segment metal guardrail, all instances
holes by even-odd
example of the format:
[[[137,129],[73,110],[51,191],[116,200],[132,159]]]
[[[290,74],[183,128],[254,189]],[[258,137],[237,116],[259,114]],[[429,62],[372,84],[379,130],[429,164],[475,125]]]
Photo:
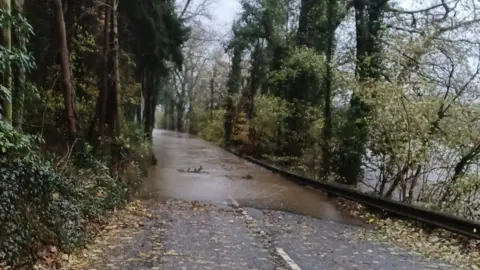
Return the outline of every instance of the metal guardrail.
[[[475,239],[480,239],[480,223],[470,220],[443,213],[435,212],[416,206],[396,201],[391,200],[378,196],[367,194],[351,188],[345,185],[333,183],[329,183],[318,181],[294,174],[271,165],[249,156],[243,156],[236,152],[230,150],[230,152],[247,160],[253,163],[263,167],[284,177],[300,184],[324,191],[324,192],[351,200],[370,207],[398,215],[402,217],[421,222],[432,226],[450,231]]]

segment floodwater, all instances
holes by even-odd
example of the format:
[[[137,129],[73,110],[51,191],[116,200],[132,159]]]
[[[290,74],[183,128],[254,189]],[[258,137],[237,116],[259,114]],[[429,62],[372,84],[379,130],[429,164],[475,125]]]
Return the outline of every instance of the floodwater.
[[[232,154],[211,143],[187,134],[161,130],[154,130],[154,152],[158,161],[157,165],[151,169],[150,175],[141,195],[156,199],[173,199],[196,200],[217,203],[227,201],[231,198],[236,199],[240,205],[260,209],[278,210],[359,225],[358,221],[345,215],[335,206],[334,202],[328,199],[324,193],[298,185],[282,177]],[[187,171],[201,168],[201,172],[197,173]]]

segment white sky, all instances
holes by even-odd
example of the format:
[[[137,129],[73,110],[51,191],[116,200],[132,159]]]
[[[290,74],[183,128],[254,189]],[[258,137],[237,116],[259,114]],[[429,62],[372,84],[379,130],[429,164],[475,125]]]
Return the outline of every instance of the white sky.
[[[231,25],[233,20],[241,10],[239,0],[216,0],[216,3],[211,5],[211,13],[213,17],[212,26],[222,32],[226,32],[230,31]],[[423,2],[424,6],[428,2],[438,2],[438,0],[417,0],[419,1],[411,0],[402,0],[398,1],[392,1],[398,4],[404,8],[413,10],[422,6],[419,2]],[[203,0],[193,0],[198,2]]]
[[[211,8],[213,18],[212,25],[217,30],[223,34],[227,33],[231,30],[231,26],[234,19],[240,11],[242,9],[238,0],[217,0],[217,3],[212,5]]]
[[[214,27],[218,27],[223,30],[226,26],[229,28],[232,22],[236,15],[240,12],[241,8],[239,0],[216,0],[217,2],[211,6],[211,11],[214,18]],[[407,8],[414,8],[414,0],[404,0],[399,2],[402,7]]]

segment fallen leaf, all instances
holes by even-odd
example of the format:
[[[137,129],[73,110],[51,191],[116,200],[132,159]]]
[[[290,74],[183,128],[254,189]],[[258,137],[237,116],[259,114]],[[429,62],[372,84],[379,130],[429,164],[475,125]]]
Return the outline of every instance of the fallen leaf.
[[[173,256],[177,256],[179,254],[174,250],[170,250],[166,252],[165,255]]]

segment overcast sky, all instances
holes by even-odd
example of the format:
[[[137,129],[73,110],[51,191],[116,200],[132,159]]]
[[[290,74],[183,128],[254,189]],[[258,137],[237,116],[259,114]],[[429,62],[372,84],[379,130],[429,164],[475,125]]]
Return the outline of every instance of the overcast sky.
[[[239,0],[216,0],[216,3],[211,6],[210,10],[213,17],[212,21],[207,23],[223,34],[228,33],[231,29],[231,27],[233,20],[241,10]],[[420,7],[418,1],[410,0],[403,0],[399,1],[392,1],[400,4],[401,7],[414,9]],[[436,0],[423,0],[425,6],[426,2],[433,2]],[[201,0],[194,0],[198,4]]]
[[[212,5],[211,9],[213,18],[212,25],[214,27],[219,31],[223,33],[226,33],[230,31],[233,20],[240,11],[241,8],[238,0],[217,0],[217,3]]]
[[[231,23],[235,17],[240,11],[241,7],[239,1],[240,0],[216,0],[216,4],[212,4],[211,8],[212,14],[214,18],[213,25],[216,28],[223,29],[227,28],[230,30]],[[420,1],[410,0],[392,0],[393,3],[399,4],[400,7],[413,10],[419,8],[423,6],[427,6],[432,3],[438,3],[438,0],[424,0]],[[204,0],[195,0],[197,3]]]

